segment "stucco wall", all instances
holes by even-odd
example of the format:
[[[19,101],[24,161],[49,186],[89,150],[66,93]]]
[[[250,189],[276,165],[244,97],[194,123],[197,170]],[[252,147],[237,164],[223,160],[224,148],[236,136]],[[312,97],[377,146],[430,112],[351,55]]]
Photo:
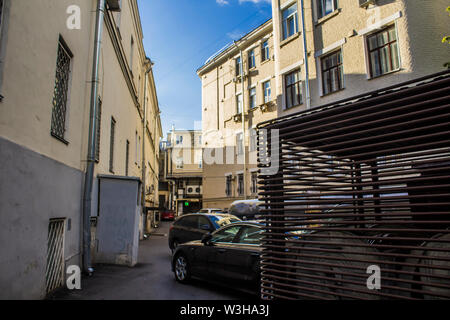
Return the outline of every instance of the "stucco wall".
[[[49,220],[53,218],[63,218],[70,219],[71,230],[67,230],[68,220],[66,220],[64,255],[66,265],[79,265],[81,261],[81,246],[80,239],[82,186],[83,178],[82,172],[2,138],[0,138],[0,247],[2,248],[0,258],[0,299],[40,299],[45,297],[45,274],[47,255],[47,243]]]

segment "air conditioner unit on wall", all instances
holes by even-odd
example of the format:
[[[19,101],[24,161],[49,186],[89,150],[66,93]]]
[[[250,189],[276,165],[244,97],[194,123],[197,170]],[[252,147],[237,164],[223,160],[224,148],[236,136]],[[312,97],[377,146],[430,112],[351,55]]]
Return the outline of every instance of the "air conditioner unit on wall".
[[[197,185],[193,185],[191,186],[187,186],[186,191],[187,191],[187,195],[200,195],[202,190],[201,191],[201,186]]]
[[[360,7],[365,7],[365,8],[369,6],[371,4],[375,4],[376,2],[376,0],[359,0],[359,3]]]

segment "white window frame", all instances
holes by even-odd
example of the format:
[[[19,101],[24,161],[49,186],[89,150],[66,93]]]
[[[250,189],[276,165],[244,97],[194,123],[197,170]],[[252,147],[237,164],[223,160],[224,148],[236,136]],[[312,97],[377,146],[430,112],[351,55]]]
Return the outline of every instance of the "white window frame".
[[[263,62],[269,60],[270,60],[270,50],[269,39],[266,39],[262,41],[261,46],[261,62]],[[265,46],[265,43],[267,43],[267,46]]]
[[[298,19],[298,5],[296,1],[295,1],[285,7],[281,8],[281,19],[280,19],[282,24],[281,27],[281,37],[282,41],[283,41],[293,36],[299,32]],[[286,28],[286,32],[285,31],[285,27],[287,28],[287,24],[285,22],[289,20],[291,18],[295,19],[294,20],[294,32],[290,35],[289,36]],[[284,19],[283,15],[284,11],[290,9],[293,5],[297,6],[297,7],[296,11],[292,13]],[[286,37],[285,36],[286,33]]]
[[[236,133],[236,153],[239,157],[240,156],[244,154],[244,137],[243,132],[240,132]]]
[[[263,97],[264,101],[263,99],[264,104],[265,104],[271,101],[272,96],[271,83],[271,79],[267,80],[262,83]],[[268,88],[266,88],[266,84],[269,84]],[[267,94],[267,89],[269,92],[268,96]]]
[[[238,56],[234,59],[235,70],[236,68],[235,72],[235,76],[237,77],[241,76],[241,72],[242,66],[241,68],[242,63],[241,58],[242,57]],[[239,64],[238,62],[239,59]]]
[[[241,114],[243,111],[243,94],[242,92],[238,92],[237,94],[236,92],[236,114]],[[239,106],[240,104],[240,108]]]
[[[253,152],[257,151],[257,139],[258,135],[257,134],[256,127],[254,127],[250,129],[250,141],[249,152]]]

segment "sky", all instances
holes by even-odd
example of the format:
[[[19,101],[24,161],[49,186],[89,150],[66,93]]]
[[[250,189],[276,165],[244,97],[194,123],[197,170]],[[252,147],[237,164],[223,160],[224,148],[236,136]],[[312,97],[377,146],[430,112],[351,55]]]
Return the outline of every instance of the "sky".
[[[162,112],[161,117],[164,139],[173,125],[178,129],[198,129],[197,123],[201,121],[202,106],[201,81],[196,72],[210,56],[234,40],[238,40],[242,36],[271,18],[271,0],[138,0],[144,36],[144,46],[147,55],[154,63],[154,73],[159,103]]]

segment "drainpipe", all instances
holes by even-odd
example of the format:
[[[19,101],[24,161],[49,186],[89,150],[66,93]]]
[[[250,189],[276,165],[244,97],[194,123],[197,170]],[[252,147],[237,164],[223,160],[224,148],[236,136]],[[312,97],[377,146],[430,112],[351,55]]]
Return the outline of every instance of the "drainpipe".
[[[236,41],[235,42],[236,48],[239,50],[240,54],[240,58],[241,62],[240,67],[242,98],[242,109],[241,113],[242,123],[242,132],[243,139],[242,137],[243,142],[242,142],[244,162],[243,167],[243,185],[244,191],[243,193],[244,199],[247,199],[247,183],[246,179],[247,163],[245,145],[246,138],[245,123],[245,96],[244,92],[245,88],[244,80],[244,76],[243,63],[244,65],[243,54],[242,49],[239,48]]]
[[[101,48],[101,44],[105,6],[105,0],[98,0],[97,6],[94,49],[92,75],[91,89],[90,112],[88,142],[87,165],[85,176],[85,180],[83,206],[83,271],[90,275],[94,272],[94,270],[91,265],[91,257],[90,253],[91,247],[91,230],[90,221],[92,205],[92,195],[94,175],[96,138],[97,124],[96,118],[98,107],[98,101],[99,71]]]
[[[304,0],[301,0],[302,25],[303,41],[304,53],[303,51],[304,57],[305,69],[305,73],[306,99],[307,109],[310,109],[311,107],[310,84],[309,81],[309,74],[308,53],[307,49],[306,30],[305,18],[304,9]]]
[[[143,218],[144,216],[146,200],[146,169],[145,146],[146,127],[147,123],[147,81],[148,75],[151,70],[152,66],[152,62],[148,59],[146,59],[145,64],[148,67],[145,72],[144,95],[144,111],[142,131],[142,180],[143,186],[141,203],[142,205]],[[146,225],[147,221],[143,221],[143,234],[146,230]]]

